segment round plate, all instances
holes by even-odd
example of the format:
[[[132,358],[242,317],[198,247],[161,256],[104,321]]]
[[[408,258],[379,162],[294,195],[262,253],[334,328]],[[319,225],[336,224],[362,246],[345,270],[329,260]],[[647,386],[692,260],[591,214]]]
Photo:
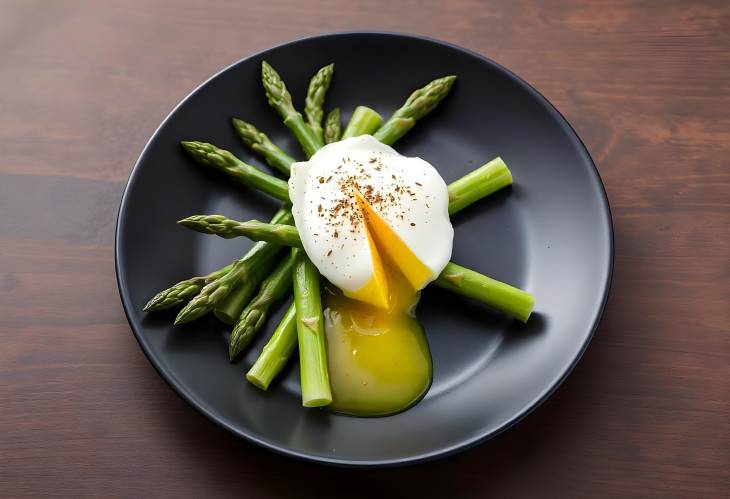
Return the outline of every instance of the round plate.
[[[425,460],[464,449],[497,434],[525,416],[553,392],[577,362],[597,327],[609,290],[613,250],[610,210],[600,178],[583,144],[563,117],[535,90],[507,70],[479,55],[443,42],[396,34],[347,33],[312,37],[279,46],[240,61],[214,76],[183,100],[154,133],[133,170],[121,202],[116,235],[116,269],[121,297],[133,332],[152,364],[179,395],[217,424],[268,449],[314,461],[357,466],[382,466]],[[498,155],[510,166],[515,184],[456,215],[453,261],[527,290],[536,296],[535,314],[525,325],[434,287],[425,290],[417,311],[430,339],[434,369],[433,384],[424,399],[408,411],[384,418],[354,418],[301,407],[296,358],[265,393],[248,383],[243,376],[274,329],[285,304],[280,305],[241,361],[232,365],[227,359],[226,328],[210,316],[182,327],[171,326],[176,312],[144,314],[141,309],[151,296],[175,282],[222,267],[245,252],[251,243],[245,239],[225,240],[195,233],[174,222],[191,214],[222,213],[236,219],[269,219],[279,203],[255,191],[232,184],[221,174],[194,164],[182,151],[179,140],[210,141],[248,162],[266,167],[236,138],[229,120],[236,116],[255,124],[285,150],[302,158],[302,152],[266,101],[259,79],[262,59],[279,70],[299,107],[302,103],[310,76],[320,67],[334,61],[337,68],[325,107],[340,106],[345,123],[356,105],[368,105],[387,117],[413,90],[442,75],[459,75],[453,90],[434,112],[422,120],[395,147],[403,154],[427,159],[449,183]]]

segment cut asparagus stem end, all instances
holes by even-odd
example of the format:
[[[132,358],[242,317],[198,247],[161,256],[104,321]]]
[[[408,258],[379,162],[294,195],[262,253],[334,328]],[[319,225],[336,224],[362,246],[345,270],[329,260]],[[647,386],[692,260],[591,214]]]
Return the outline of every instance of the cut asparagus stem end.
[[[448,185],[449,201],[449,214],[452,215],[458,212],[477,201],[503,188],[512,184],[513,180],[511,172],[503,160],[499,156],[479,168],[476,169]]]
[[[262,390],[267,390],[272,381],[284,367],[297,345],[296,307],[293,303],[285,313],[282,319],[256,361],[246,375],[247,380]]]
[[[342,136],[343,139],[354,137],[362,135],[373,134],[380,126],[382,122],[382,116],[372,109],[365,106],[356,107],[348,124]]]
[[[306,407],[316,407],[328,405],[332,400],[327,363],[324,326],[322,318],[322,308],[320,291],[319,274],[316,268],[303,251],[296,248],[292,250],[295,260],[293,275],[293,283],[297,321],[297,331],[300,359],[300,373],[302,392],[302,405]]]
[[[450,262],[446,266],[434,283],[438,286],[460,295],[474,299],[486,304],[523,322],[528,321],[534,306],[534,297],[529,293],[504,283],[500,282],[474,271]]]

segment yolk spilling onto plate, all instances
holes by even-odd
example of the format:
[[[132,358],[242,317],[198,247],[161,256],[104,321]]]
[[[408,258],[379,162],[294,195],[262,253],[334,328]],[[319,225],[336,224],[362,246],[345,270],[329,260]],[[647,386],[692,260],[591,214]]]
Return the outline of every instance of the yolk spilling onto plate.
[[[355,193],[365,217],[374,269],[373,278],[353,297],[348,297],[333,286],[325,296],[325,317],[328,365],[333,399],[330,408],[336,412],[364,416],[386,415],[406,409],[419,400],[426,392],[431,382],[432,366],[429,348],[423,329],[413,314],[419,298],[419,289],[431,278],[431,272],[412,252],[362,197]]]
[[[330,408],[337,412],[362,416],[374,416],[390,414],[406,409],[418,401],[426,392],[431,382],[432,368],[430,352],[423,329],[413,314],[419,295],[401,274],[386,264],[385,271],[388,276],[390,307],[385,309],[346,297],[334,286],[325,293],[325,319],[328,367],[333,398]]]

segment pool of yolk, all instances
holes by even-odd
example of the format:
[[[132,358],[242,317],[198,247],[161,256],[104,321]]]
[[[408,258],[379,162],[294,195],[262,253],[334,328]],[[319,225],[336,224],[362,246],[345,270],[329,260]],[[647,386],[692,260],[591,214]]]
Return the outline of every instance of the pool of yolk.
[[[430,352],[423,328],[415,317],[414,312],[419,296],[404,276],[384,261],[384,270],[388,280],[388,308],[381,308],[344,296],[334,285],[326,288],[324,308],[328,366],[333,399],[329,409],[341,413],[360,416],[381,416],[395,413],[407,409],[423,397],[430,385],[432,377],[432,364]]]

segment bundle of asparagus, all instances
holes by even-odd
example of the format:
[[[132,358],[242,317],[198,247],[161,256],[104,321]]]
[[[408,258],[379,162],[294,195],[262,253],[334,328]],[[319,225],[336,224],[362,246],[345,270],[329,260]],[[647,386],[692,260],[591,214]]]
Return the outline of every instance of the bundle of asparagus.
[[[284,203],[268,224],[255,220],[240,222],[221,215],[195,215],[179,221],[184,227],[225,238],[246,237],[258,242],[243,256],[229,265],[203,276],[191,278],[180,282],[154,296],[145,307],[145,311],[165,310],[188,302],[176,316],[175,325],[191,321],[213,311],[220,320],[234,325],[229,346],[229,358],[232,362],[242,353],[265,322],[272,305],[293,290],[294,300],[246,376],[253,385],[266,390],[299,345],[302,404],[308,407],[328,405],[332,399],[327,368],[319,273],[302,249],[302,243],[292,218],[287,182],[244,162],[228,151],[205,142],[183,141],[181,146],[197,163],[221,171],[240,184],[258,189]],[[324,101],[334,75],[334,64],[323,67],[311,79],[306,98],[303,117],[294,107],[291,96],[279,74],[268,63],[262,62],[262,82],[267,100],[296,138],[308,159],[325,144],[369,133],[383,143],[391,145],[405,135],[417,121],[433,110],[449,92],[455,80],[454,75],[440,78],[413,92],[402,106],[383,123],[380,114],[369,108],[358,105],[343,133],[339,107],[325,114]],[[435,281],[436,285],[460,295],[477,300],[523,321],[529,318],[535,299],[528,293],[451,262],[443,270]],[[449,185],[449,214],[453,215],[482,198],[512,183],[511,173],[501,158],[496,158]],[[244,143],[271,167],[287,177],[295,159],[280,148],[253,125],[237,118],[232,119],[234,130]],[[282,258],[278,257],[286,246],[292,249]]]

